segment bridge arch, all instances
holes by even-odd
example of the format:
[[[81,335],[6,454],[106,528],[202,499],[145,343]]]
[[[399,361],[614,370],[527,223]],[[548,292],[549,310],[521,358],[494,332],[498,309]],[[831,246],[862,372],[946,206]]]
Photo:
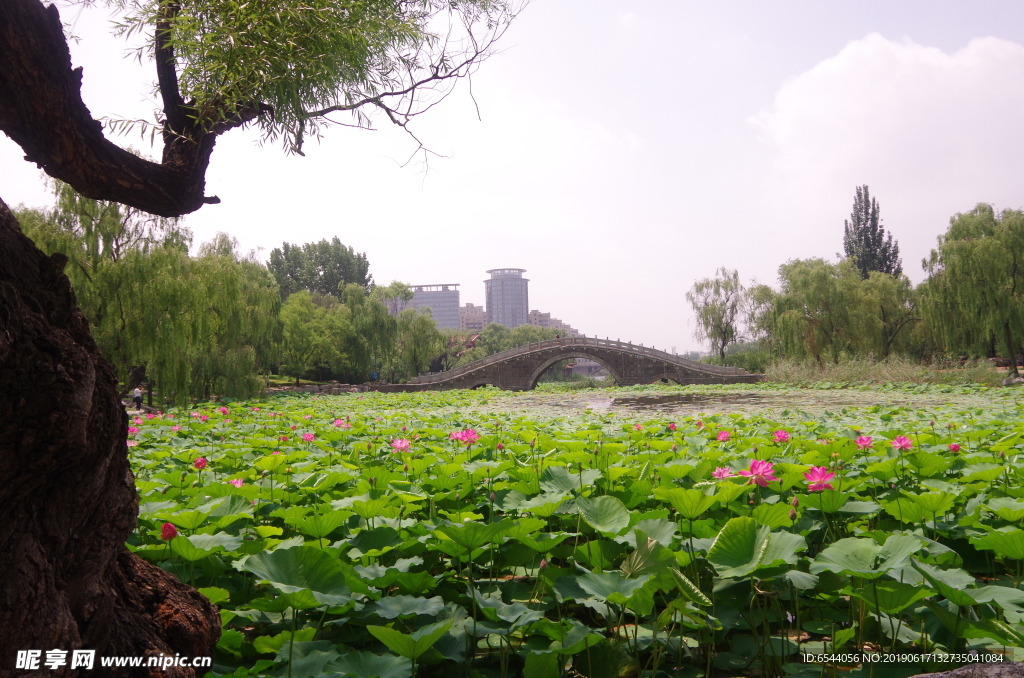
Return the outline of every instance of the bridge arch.
[[[535,388],[541,376],[556,363],[565,360],[575,358],[583,358],[591,360],[601,365],[615,381],[618,384],[622,382],[620,375],[610,365],[606,360],[592,353],[581,350],[576,350],[569,352],[563,352],[549,358],[544,359],[536,369],[532,373],[529,379],[528,385],[528,390]]]

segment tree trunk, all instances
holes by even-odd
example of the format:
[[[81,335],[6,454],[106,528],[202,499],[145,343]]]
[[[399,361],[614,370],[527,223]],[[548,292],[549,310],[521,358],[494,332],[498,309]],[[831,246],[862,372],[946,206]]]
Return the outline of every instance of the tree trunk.
[[[0,677],[47,674],[57,676],[198,676],[206,670],[177,667],[158,669],[103,668],[99,658],[113,656],[211,656],[220,631],[217,610],[194,590],[130,553],[123,544],[135,526],[138,504],[126,446],[127,415],[121,405],[114,371],[98,352],[63,269],[66,260],[62,255],[45,256],[24,236],[6,205],[0,200],[0,574]],[[70,664],[54,671],[15,669],[17,650],[47,650],[86,649],[97,651],[93,671],[70,670]]]

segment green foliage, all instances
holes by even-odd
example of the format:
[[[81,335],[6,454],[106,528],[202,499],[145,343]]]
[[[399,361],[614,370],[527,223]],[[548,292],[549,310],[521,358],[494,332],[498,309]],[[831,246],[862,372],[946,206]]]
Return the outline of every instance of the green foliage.
[[[264,107],[258,121],[266,140],[282,139],[289,150],[300,153],[305,135],[319,136],[320,117],[337,110],[354,111],[358,124],[368,125],[367,117],[358,111],[363,104],[386,110],[400,124],[444,94],[446,81],[467,75],[515,14],[503,0],[474,0],[452,3],[435,0],[402,4],[387,0],[284,0],[269,4],[216,0],[191,0],[171,3],[164,0],[110,0],[128,13],[119,27],[121,32],[155,36],[154,40],[174,50],[181,97],[188,103],[198,129],[214,132],[236,118],[240,108]],[[419,100],[416,85],[432,85],[435,99]]]
[[[954,215],[947,233],[939,238],[939,246],[924,263],[930,275],[924,292],[927,303],[923,306],[935,343],[949,353],[960,352],[976,355],[994,354],[996,346],[1007,356],[1017,356],[1024,339],[1024,272],[1021,265],[1024,260],[1024,211],[1005,210],[997,216],[991,205],[980,204],[970,212]]]
[[[192,236],[173,221],[150,217],[130,208],[81,197],[64,184],[56,184],[57,205],[52,212],[19,212],[24,231],[47,253],[58,252],[68,257],[67,272],[100,350],[115,367],[123,384],[132,384],[131,374],[141,370],[166,399],[178,402],[220,394],[238,397],[253,395],[263,385],[256,375],[267,366],[277,330],[278,297],[276,285],[264,266],[237,252],[237,243],[223,233],[199,249],[198,256],[190,257],[187,249]]]
[[[1024,637],[1024,531],[1020,531],[1022,406],[1007,390],[928,388],[938,403],[928,407],[849,407],[818,413],[772,408],[753,416],[673,413],[671,429],[662,410],[534,415],[524,408],[535,397],[483,391],[302,397],[296,396],[136,420],[130,449],[141,503],[139,527],[127,547],[215,597],[225,623],[216,664],[234,675],[450,675],[471,664],[480,674],[556,676],[570,669],[585,675],[645,665],[696,673],[710,662],[775,665],[766,675],[795,675],[805,667],[786,658],[869,643],[895,653],[991,653]],[[710,478],[712,468],[747,469],[755,457],[772,462],[779,481],[760,488],[740,477]],[[812,465],[829,467],[835,489],[811,492],[804,475]],[[450,433],[472,427],[480,436],[471,446],[451,438]],[[886,398],[888,389],[861,389],[865,403]],[[168,544],[159,538],[166,521],[181,530]],[[736,395],[737,387],[703,388],[704,395]],[[389,442],[399,437],[413,441],[409,451],[395,452]],[[907,435],[912,449],[899,451],[891,442]],[[745,385],[746,392],[773,392],[769,387]],[[786,403],[797,391],[774,389]],[[199,455],[208,461],[200,473],[193,464]],[[663,392],[640,386],[622,392]]]
[[[868,185],[856,187],[854,203],[850,221],[844,221],[844,248],[846,256],[852,260],[862,278],[867,279],[871,272],[878,272],[897,278],[902,277],[902,264],[897,243],[893,242],[891,233],[886,232],[881,225],[879,206],[876,199],[870,196]]]
[[[268,267],[277,282],[283,301],[296,292],[304,290],[314,294],[340,296],[346,284],[356,284],[368,290],[373,286],[372,276],[368,274],[369,264],[365,253],[355,253],[352,247],[343,245],[335,236],[331,241],[323,240],[298,246],[284,242],[281,248],[274,248],[269,255]]]
[[[531,325],[523,325],[512,329],[496,323],[490,323],[481,331],[474,348],[465,352],[452,361],[449,368],[457,367],[497,353],[531,343],[552,339],[565,333],[555,328],[543,328]]]
[[[694,311],[697,323],[694,335],[698,340],[709,340],[712,354],[717,353],[721,360],[725,359],[726,348],[739,337],[738,328],[742,303],[744,299],[744,290],[736,270],[730,271],[724,267],[717,269],[715,278],[708,278],[696,281],[686,297]]]

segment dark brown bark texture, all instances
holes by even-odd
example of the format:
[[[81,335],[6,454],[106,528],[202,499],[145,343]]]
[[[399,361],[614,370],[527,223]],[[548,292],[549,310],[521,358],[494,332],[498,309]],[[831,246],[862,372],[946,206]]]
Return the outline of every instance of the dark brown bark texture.
[[[126,447],[127,416],[119,401],[115,373],[98,352],[63,269],[63,256],[46,256],[23,235],[7,206],[0,200],[0,677],[30,675],[79,676],[196,676],[192,669],[101,669],[98,657],[118,655],[154,655],[211,656],[220,632],[218,611],[204,598],[169,574],[132,555],[123,545],[136,524],[138,503]],[[14,668],[17,650],[54,650],[96,649],[96,668],[90,671],[64,669],[27,671]]]
[[[222,128],[203,133],[189,128],[188,107],[178,98],[168,104],[165,114],[173,124],[165,130],[163,156],[160,164],[143,159],[106,140],[100,122],[96,121],[81,98],[82,68],[73,68],[57,7],[44,5],[38,0],[1,0],[0,5],[0,129],[22,147],[27,161],[34,162],[49,175],[65,182],[87,197],[123,203],[168,218],[197,211],[203,204],[219,202],[217,198],[204,196],[205,175],[218,133],[257,117],[261,109],[241,111],[238,119],[224,123]],[[172,91],[169,96],[177,96],[176,78],[171,60],[160,72],[161,85]]]

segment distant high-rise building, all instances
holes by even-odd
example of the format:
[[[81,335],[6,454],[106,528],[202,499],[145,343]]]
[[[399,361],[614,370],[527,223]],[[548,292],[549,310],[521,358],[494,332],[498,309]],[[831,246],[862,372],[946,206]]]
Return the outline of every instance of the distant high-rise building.
[[[488,323],[487,315],[484,307],[475,305],[470,302],[459,308],[459,331],[480,332]]]
[[[513,268],[487,270],[491,277],[484,281],[485,285],[486,307],[489,322],[500,324],[510,328],[514,328],[528,323],[528,284],[529,280],[521,277],[525,269]]]
[[[460,325],[459,284],[445,284],[443,285],[413,285],[412,289],[414,294],[409,306],[413,308],[429,308],[438,328],[443,329],[458,329]]]

